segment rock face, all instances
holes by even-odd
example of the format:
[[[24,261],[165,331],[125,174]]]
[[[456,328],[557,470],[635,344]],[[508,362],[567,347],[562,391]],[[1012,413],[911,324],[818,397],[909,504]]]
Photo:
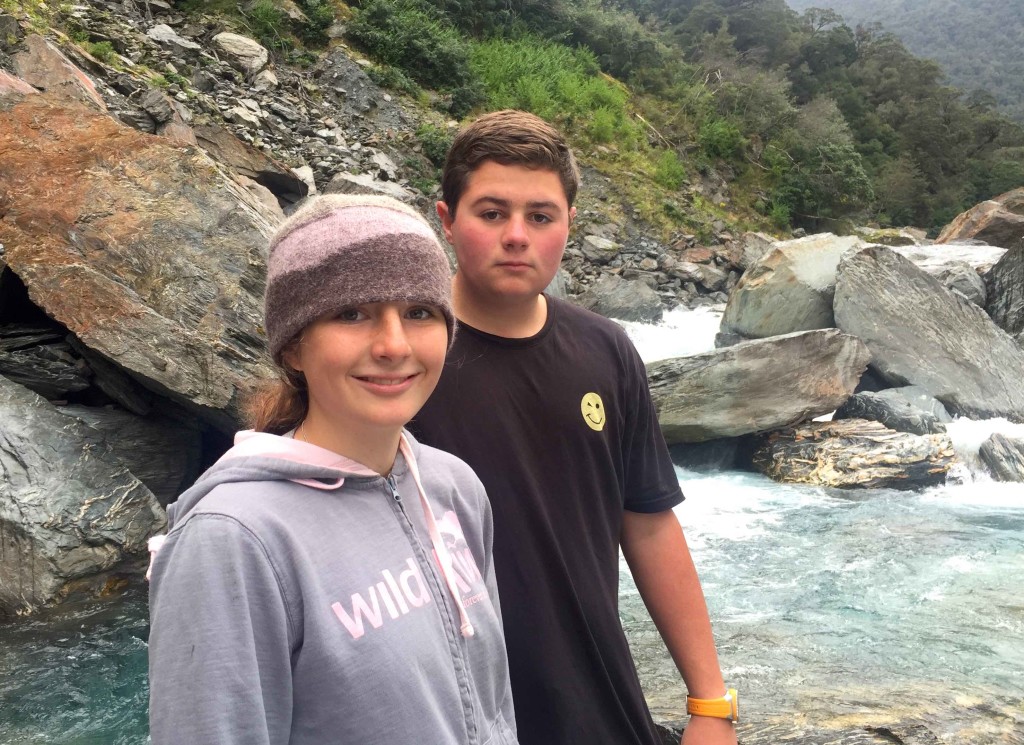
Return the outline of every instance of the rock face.
[[[661,320],[663,313],[661,300],[655,291],[642,282],[623,279],[615,275],[603,275],[600,279],[578,299],[578,303],[584,307],[606,317],[629,321],[648,322],[656,322]]]
[[[722,318],[720,335],[716,342],[718,346],[744,339],[763,338],[812,329],[835,327],[832,304],[835,286],[836,268],[843,253],[862,245],[856,237],[839,237],[826,233],[795,240],[777,243],[760,258],[741,278],[731,294]]]
[[[878,422],[892,430],[920,435],[946,432],[944,422],[948,422],[950,418],[947,413],[944,419],[932,412],[923,410],[914,405],[901,391],[914,388],[914,386],[901,389],[893,389],[877,392],[863,392],[855,394],[836,410],[833,420],[850,419],[864,419]],[[940,402],[935,401],[936,405],[946,414]]]
[[[943,434],[916,435],[890,430],[879,422],[857,419],[845,419],[839,421],[810,423],[772,433],[755,453],[753,461],[756,468],[777,481],[845,488],[913,488],[943,483],[954,458],[952,443]]]
[[[976,239],[992,245],[1010,249],[1024,245],[1024,188],[1019,188],[979,204],[955,218],[940,234],[936,241],[941,244],[971,239]]]
[[[742,343],[712,352],[655,362],[647,366],[649,383],[663,433],[669,443],[694,442],[771,430],[790,425],[833,411],[852,394],[868,362],[869,352],[859,340],[832,328],[798,333]]]
[[[838,328],[863,340],[871,352],[871,366],[890,386],[917,385],[942,402],[952,414],[980,418],[1003,417],[1024,422],[1024,352],[980,309],[943,287],[939,281],[887,248],[874,245],[844,258],[840,264],[835,299],[835,312]]]
[[[105,574],[145,554],[147,537],[165,527],[166,517],[151,492],[115,457],[99,432],[57,412],[51,404],[24,388],[0,376],[0,469],[4,474],[0,490],[0,615],[29,612],[74,591],[77,585],[95,585]]]
[[[232,65],[250,77],[255,76],[267,63],[269,59],[269,51],[253,39],[227,31],[220,33],[213,37],[213,43],[217,50],[225,56]]]
[[[27,49],[14,56],[15,70],[21,80],[40,90],[46,91],[54,98],[76,101],[101,111],[106,111],[106,106],[95,85],[91,79],[71,63],[64,54],[41,36],[29,35],[25,42]]]
[[[205,154],[194,148],[175,148],[161,138],[141,134],[80,106],[58,104],[38,95],[0,101],[0,241],[5,247],[4,261],[27,286],[32,301],[75,334],[80,341],[131,373],[146,386],[192,408],[227,431],[235,428],[240,390],[271,372],[264,358],[265,340],[261,327],[266,244],[272,228],[259,203],[224,174]]]
[[[1010,482],[1024,482],[1024,439],[1012,439],[997,433],[989,437],[981,446],[979,450],[979,456],[994,478],[999,481]]]
[[[1006,253],[1000,261],[986,274],[985,279],[988,289],[988,299],[985,308],[996,324],[1012,336],[1018,336],[1024,329],[1024,245]]]

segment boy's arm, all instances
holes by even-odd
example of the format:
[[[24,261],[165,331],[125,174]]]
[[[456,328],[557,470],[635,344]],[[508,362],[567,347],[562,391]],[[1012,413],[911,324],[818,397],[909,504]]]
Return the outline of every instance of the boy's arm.
[[[719,698],[727,691],[719,665],[709,617],[702,589],[681,527],[673,511],[669,510],[655,513],[624,512],[621,547],[641,596],[685,682],[690,696],[697,698]],[[729,720],[703,716],[692,716],[681,741],[686,745],[736,745],[736,736],[733,724]]]

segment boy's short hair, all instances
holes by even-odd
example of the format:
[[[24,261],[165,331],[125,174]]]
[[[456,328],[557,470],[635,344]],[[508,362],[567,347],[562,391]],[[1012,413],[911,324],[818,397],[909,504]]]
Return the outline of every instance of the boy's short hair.
[[[569,207],[573,205],[580,183],[580,174],[576,161],[566,140],[557,129],[540,118],[530,113],[516,110],[503,110],[482,115],[458,133],[447,155],[442,176],[442,197],[453,216],[471,173],[487,161],[493,161],[502,165],[520,165],[528,168],[554,171],[560,179]]]

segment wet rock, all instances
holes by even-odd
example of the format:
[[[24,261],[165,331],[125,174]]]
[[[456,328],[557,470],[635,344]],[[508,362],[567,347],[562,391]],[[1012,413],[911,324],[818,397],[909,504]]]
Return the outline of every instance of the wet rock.
[[[943,421],[949,421],[948,413],[945,420],[941,420],[933,413],[919,409],[898,392],[901,389],[892,389],[884,391],[856,393],[836,410],[832,420],[849,419],[864,419],[878,422],[895,431],[906,432],[919,435],[945,432]],[[936,401],[937,406],[941,407],[941,403]]]
[[[878,422],[859,419],[845,419],[831,422],[813,422],[771,433],[754,455],[753,466],[777,481],[843,488],[917,488],[943,483],[955,456],[951,441],[943,434],[916,435],[892,430]]]
[[[952,414],[977,418],[1003,417],[1024,422],[1024,352],[982,310],[942,286],[940,282],[888,248],[875,245],[845,257],[840,263],[834,305],[837,324],[844,332],[860,337],[871,351],[871,366],[890,386],[917,385],[942,402]]]
[[[14,55],[14,65],[17,76],[35,88],[46,92],[59,99],[76,101],[101,111],[105,111],[107,107],[92,80],[70,62],[62,52],[42,37],[34,34],[27,37],[25,41],[26,50]]]
[[[1016,336],[1024,332],[1024,245],[1007,252],[1002,258],[984,277],[988,290],[988,301],[985,308],[994,322],[1011,336]]]
[[[965,262],[960,261],[949,264],[934,272],[930,272],[947,288],[958,293],[975,305],[984,308],[986,304],[987,294],[985,282],[975,269]]]
[[[668,443],[695,442],[777,429],[833,411],[852,394],[869,358],[868,350],[859,340],[832,328],[786,335],[748,342],[706,353],[655,362],[647,365],[648,380],[662,430]]]
[[[611,274],[605,274],[576,300],[579,305],[603,316],[622,320],[653,323],[661,320],[663,312],[662,302],[656,292],[643,282],[625,279]]]
[[[69,346],[62,338],[42,340],[38,334],[32,334],[30,329],[12,330],[8,327],[0,329],[0,374],[47,399],[59,399],[71,393],[87,389],[90,385],[91,372],[87,366],[73,355]]]
[[[5,475],[0,486],[0,615],[28,613],[59,601],[74,591],[94,589],[112,571],[123,570],[144,556],[148,537],[166,526],[166,517],[153,495],[120,461],[99,432],[58,412],[52,405],[27,389],[0,376],[0,469]]]
[[[71,405],[56,408],[60,414],[80,420],[102,434],[111,450],[150,491],[164,507],[171,502],[200,475],[202,429],[197,419],[179,411],[174,417],[156,413],[142,417],[112,406],[98,407]]]
[[[909,230],[901,228],[887,228],[883,229],[862,227],[856,229],[857,234],[867,243],[890,246],[913,246],[918,245],[922,242],[919,237]]]
[[[747,270],[732,292],[723,315],[716,345],[720,346],[737,337],[746,339],[763,338],[806,330],[835,327],[832,304],[836,279],[836,268],[842,255],[862,245],[856,237],[839,237],[826,233],[795,240],[776,243],[761,259]]]
[[[1008,249],[1024,246],[1024,187],[1003,194],[979,204],[955,218],[940,234],[935,243],[941,244],[973,239],[981,240],[988,244]]]
[[[33,95],[5,111],[0,105],[0,199],[7,212],[0,224],[5,263],[24,282],[33,301],[83,342],[151,389],[178,401],[227,431],[236,428],[240,394],[256,380],[271,375],[261,326],[266,244],[272,228],[261,206],[198,149],[172,147],[164,139],[145,136],[81,106],[57,104]]]
[[[1002,434],[994,433],[980,446],[979,453],[980,458],[994,478],[999,481],[1008,482],[1024,482],[1024,439],[1012,439]]]

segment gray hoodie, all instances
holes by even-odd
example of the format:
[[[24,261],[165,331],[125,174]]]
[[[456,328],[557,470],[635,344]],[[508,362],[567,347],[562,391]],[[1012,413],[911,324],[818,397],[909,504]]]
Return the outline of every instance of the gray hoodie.
[[[413,457],[399,456],[388,480],[332,452],[282,436],[239,432],[235,446],[168,510],[170,531],[153,561],[150,594],[150,718],[152,742],[229,745],[338,743],[352,745],[415,743],[422,745],[513,745],[517,742],[491,554],[491,512],[481,483],[460,459],[406,438]]]

